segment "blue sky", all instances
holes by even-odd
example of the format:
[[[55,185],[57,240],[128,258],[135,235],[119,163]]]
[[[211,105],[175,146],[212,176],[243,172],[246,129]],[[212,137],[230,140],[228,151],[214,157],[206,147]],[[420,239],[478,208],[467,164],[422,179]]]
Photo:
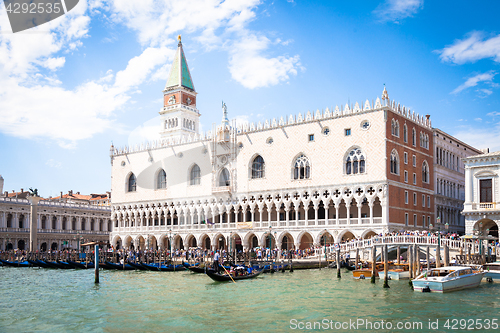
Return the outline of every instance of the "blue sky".
[[[421,114],[430,114],[433,125],[478,148],[500,149],[500,107],[499,99],[500,27],[497,16],[500,11],[500,3],[488,1],[442,1],[398,0],[350,2],[340,1],[188,0],[139,1],[133,0],[80,0],[78,5],[66,15],[33,29],[12,34],[4,6],[0,7],[0,172],[5,180],[4,191],[38,188],[42,196],[56,196],[61,191],[75,190],[84,193],[98,193],[110,190],[110,168],[109,149],[111,142],[118,147],[135,144],[154,138],[159,128],[158,112],[162,105],[162,93],[176,46],[176,35],[181,34],[185,52],[198,97],[197,102],[203,130],[210,130],[212,123],[221,121],[221,100],[227,104],[230,117],[242,122],[268,119],[375,99],[380,96],[385,83],[391,98]]]

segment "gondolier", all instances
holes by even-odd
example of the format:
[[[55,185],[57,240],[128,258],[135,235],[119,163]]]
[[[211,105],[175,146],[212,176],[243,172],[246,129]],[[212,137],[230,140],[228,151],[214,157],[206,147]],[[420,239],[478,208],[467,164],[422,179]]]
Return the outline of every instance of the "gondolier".
[[[220,259],[220,255],[218,251],[217,250],[214,256],[214,270],[218,273],[220,269],[219,262]]]

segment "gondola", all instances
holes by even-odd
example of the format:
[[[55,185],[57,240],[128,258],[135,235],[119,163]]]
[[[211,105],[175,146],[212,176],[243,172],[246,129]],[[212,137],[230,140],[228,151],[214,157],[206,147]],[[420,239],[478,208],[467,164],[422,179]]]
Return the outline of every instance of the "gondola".
[[[74,268],[79,269],[90,269],[95,268],[94,263],[92,262],[85,263],[83,262],[77,262],[68,260],[67,263]]]
[[[72,269],[73,267],[69,266],[71,265],[61,263],[57,261],[50,261],[44,260],[46,261],[42,261],[51,268],[60,269]]]
[[[146,268],[139,263],[135,263],[131,261],[128,261],[129,266],[130,265],[138,270],[147,270],[147,268]]]
[[[13,261],[13,262],[5,260],[0,259],[4,265],[12,267],[32,267],[32,265],[27,261]]]
[[[28,260],[28,261],[33,267],[50,268],[52,268],[49,266],[44,262],[40,260]]]
[[[204,273],[207,271],[211,271],[215,272],[216,271],[212,268],[205,265],[204,267],[190,265],[187,263],[183,262],[184,267],[190,271],[194,273]],[[230,269],[229,265],[228,267],[227,265],[226,269]]]
[[[214,271],[207,271],[206,273],[209,277],[215,281],[219,282],[223,282],[250,279],[254,278],[261,274],[264,270],[256,270],[254,269],[251,274],[245,275],[236,276],[230,277],[232,276],[227,275],[227,273],[222,274]]]
[[[151,264],[143,263],[141,261],[141,265],[147,269],[153,271],[184,271],[186,268],[181,264],[175,265],[169,264],[171,265],[165,265],[157,263],[154,264],[150,263]]]
[[[122,263],[117,264],[106,261],[105,264],[104,268],[108,269],[121,270],[136,270],[136,268],[127,263],[128,264],[120,264]]]

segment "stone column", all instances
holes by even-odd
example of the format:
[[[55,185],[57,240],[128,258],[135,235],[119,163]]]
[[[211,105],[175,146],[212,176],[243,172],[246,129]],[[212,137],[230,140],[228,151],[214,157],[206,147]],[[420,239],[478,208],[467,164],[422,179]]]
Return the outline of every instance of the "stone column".
[[[336,224],[338,227],[339,223],[339,209],[338,205],[335,205],[336,215]]]
[[[285,214],[286,226],[289,227],[289,214],[290,208],[287,203],[284,208]]]
[[[373,224],[374,220],[373,222],[373,211],[374,203],[372,202],[370,202],[369,205],[370,222],[370,224]]]
[[[312,207],[314,207],[315,217],[315,221],[314,225],[318,225],[318,214],[319,204],[317,203]]]
[[[362,223],[362,219],[361,214],[362,204],[358,204],[357,206],[358,210],[358,224],[361,225]]]
[[[30,241],[29,248],[31,252],[36,251],[37,249],[37,222],[38,212],[37,214],[38,202],[39,202],[41,198],[37,196],[29,196],[28,199],[30,203]]]

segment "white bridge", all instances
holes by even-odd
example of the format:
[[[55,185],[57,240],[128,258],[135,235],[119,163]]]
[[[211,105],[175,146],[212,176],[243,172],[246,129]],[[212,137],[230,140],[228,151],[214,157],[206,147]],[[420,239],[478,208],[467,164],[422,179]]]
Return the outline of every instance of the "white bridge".
[[[370,249],[374,246],[381,247],[385,245],[388,245],[389,250],[399,247],[406,247],[410,245],[417,245],[423,248],[428,246],[434,248],[438,247],[439,238],[435,236],[396,235],[398,236],[375,236],[370,239],[353,240],[345,243],[335,244],[328,247],[319,248],[315,251],[317,255],[325,255],[325,249],[327,253],[335,252],[338,248],[342,254],[354,252],[358,249],[361,250],[366,250]],[[450,239],[441,237],[440,242],[441,249],[447,246],[449,250],[458,253],[462,250],[463,254],[469,253],[474,254],[482,253],[484,254],[488,253],[486,249],[486,241],[480,244],[470,240],[462,240]],[[493,247],[490,243],[489,247],[492,255],[496,253],[497,257],[500,257],[500,247]],[[482,251],[480,251],[480,246],[484,247]]]

